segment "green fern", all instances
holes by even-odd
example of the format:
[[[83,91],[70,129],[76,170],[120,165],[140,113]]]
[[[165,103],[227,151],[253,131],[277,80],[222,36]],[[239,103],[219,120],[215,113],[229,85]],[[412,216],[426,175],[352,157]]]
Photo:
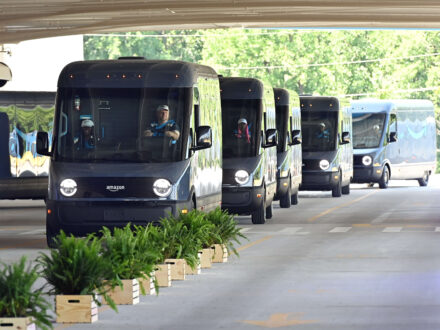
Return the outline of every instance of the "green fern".
[[[0,317],[32,317],[38,327],[45,329],[52,328],[51,318],[47,312],[51,309],[51,305],[43,298],[43,288],[34,289],[33,286],[39,277],[38,272],[38,266],[31,268],[30,263],[26,268],[26,257],[23,256],[18,263],[8,265],[1,263],[2,267],[0,270]]]
[[[101,256],[102,248],[100,240],[92,234],[84,238],[77,238],[72,235],[68,236],[62,231],[55,239],[57,248],[51,250],[49,256],[43,253],[37,258],[37,262],[42,268],[41,275],[52,287],[48,292],[52,294],[75,295],[92,295],[94,300],[100,305],[95,294],[100,294],[114,310],[117,310],[116,306],[113,301],[107,294],[106,287],[111,284],[109,276],[112,270],[110,262]]]

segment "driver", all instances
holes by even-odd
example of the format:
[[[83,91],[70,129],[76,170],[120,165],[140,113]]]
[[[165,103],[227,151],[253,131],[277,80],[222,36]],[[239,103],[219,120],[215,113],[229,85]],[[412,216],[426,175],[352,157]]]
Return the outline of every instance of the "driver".
[[[144,136],[149,137],[159,136],[160,137],[170,137],[174,143],[179,139],[180,135],[179,128],[175,121],[169,119],[169,109],[168,105],[159,105],[156,111],[156,118],[157,120],[150,123],[144,133]]]
[[[77,145],[77,150],[83,149],[87,150],[94,149],[95,147],[95,140],[93,132],[94,126],[94,122],[90,119],[86,119],[81,122],[81,131],[80,135],[74,138],[74,144]]]

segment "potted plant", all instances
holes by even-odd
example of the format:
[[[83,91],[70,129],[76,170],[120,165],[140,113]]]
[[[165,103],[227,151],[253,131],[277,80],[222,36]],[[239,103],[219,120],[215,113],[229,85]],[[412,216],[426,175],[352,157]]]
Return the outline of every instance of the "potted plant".
[[[215,225],[207,220],[204,212],[195,209],[185,214],[181,214],[179,217],[179,221],[185,225],[191,233],[191,234],[201,247],[202,249],[199,251],[200,255],[200,260],[201,268],[210,268],[212,264],[213,250],[213,244],[221,240],[217,233]]]
[[[77,238],[72,235],[68,236],[62,231],[54,239],[55,248],[50,250],[49,255],[43,253],[37,258],[37,262],[42,268],[40,274],[47,282],[51,287],[48,293],[56,295],[55,300],[57,319],[57,323],[91,323],[97,321],[98,317],[97,305],[100,305],[97,294],[102,295],[112,308],[116,310],[116,306],[107,294],[105,290],[108,274],[111,270],[110,264],[101,255],[102,249],[100,240],[92,234],[84,238]]]
[[[147,251],[143,251],[139,249],[138,238],[131,229],[131,225],[127,224],[124,228],[114,228],[113,233],[109,228],[105,227],[100,231],[102,235],[103,257],[110,262],[112,269],[112,277],[113,283],[119,285],[113,286],[109,293],[110,297],[114,300],[116,304],[135,304],[139,303],[139,292],[146,293],[143,285],[139,288],[138,278],[145,278],[152,273],[154,269],[154,263],[155,257]]]
[[[213,262],[226,262],[228,256],[232,253],[236,254],[238,257],[238,253],[234,246],[234,242],[240,245],[240,238],[247,239],[247,237],[240,232],[240,228],[237,227],[237,223],[234,219],[234,215],[229,214],[228,212],[220,209],[221,208],[216,208],[216,209],[206,214],[206,219],[215,226],[216,233],[215,237],[216,241],[214,245],[215,249],[214,255]]]
[[[47,313],[51,306],[43,297],[43,288],[34,289],[33,287],[36,281],[39,277],[37,267],[32,268],[29,264],[26,268],[26,257],[23,256],[18,263],[7,265],[3,263],[0,272],[0,328],[5,327],[15,329],[35,329],[35,325],[45,329],[52,328],[51,318]]]

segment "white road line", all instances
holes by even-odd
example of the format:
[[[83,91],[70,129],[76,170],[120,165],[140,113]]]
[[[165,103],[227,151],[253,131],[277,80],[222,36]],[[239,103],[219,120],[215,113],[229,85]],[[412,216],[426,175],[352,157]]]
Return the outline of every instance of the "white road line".
[[[387,227],[381,232],[401,232],[403,228],[404,227]]]
[[[252,228],[248,227],[244,227],[239,230],[241,231],[239,232],[244,233],[250,230]]]
[[[333,228],[333,229],[328,232],[330,233],[344,233],[349,231],[353,228],[351,227],[337,227]]]
[[[440,227],[436,227],[435,230],[435,232],[440,232]]]
[[[302,228],[303,227],[288,227],[283,229],[278,232],[280,234],[285,234],[290,235],[298,233]]]
[[[35,229],[37,230],[33,230],[19,233],[18,235],[41,235],[45,234],[46,230],[47,229]]]

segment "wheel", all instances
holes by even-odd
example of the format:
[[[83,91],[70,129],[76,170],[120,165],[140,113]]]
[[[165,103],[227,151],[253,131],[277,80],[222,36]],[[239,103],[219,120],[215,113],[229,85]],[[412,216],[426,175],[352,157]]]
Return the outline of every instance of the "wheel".
[[[429,179],[429,174],[427,171],[423,177],[418,179],[418,182],[420,186],[424,186],[423,187],[428,185]]]
[[[291,204],[293,205],[297,205],[298,203],[298,196],[299,186],[298,188],[297,186],[295,191],[291,196]]]
[[[291,183],[289,179],[288,185],[288,189],[286,193],[282,196],[280,197],[280,201],[279,203],[281,208],[290,208],[291,204]]]
[[[266,219],[271,219],[273,215],[273,212],[272,201],[269,206],[267,206],[265,210],[266,212]]]
[[[263,191],[263,199],[257,210],[256,210],[251,213],[252,223],[255,224],[264,224],[266,220],[265,219],[265,208],[266,210],[265,203],[265,195],[266,193],[264,189]]]
[[[382,176],[379,181],[379,187],[382,189],[386,189],[388,187],[389,179],[389,170],[387,166],[385,166],[383,171]]]
[[[339,178],[338,183],[332,190],[332,197],[341,197],[342,193],[342,188],[341,184],[342,178],[341,173],[339,173]]]
[[[350,184],[347,185],[342,187],[342,194],[346,195],[350,194]]]
[[[56,243],[55,243],[54,239],[58,233],[59,232],[54,231],[48,224],[46,220],[46,239],[48,247],[52,249],[57,247]]]

